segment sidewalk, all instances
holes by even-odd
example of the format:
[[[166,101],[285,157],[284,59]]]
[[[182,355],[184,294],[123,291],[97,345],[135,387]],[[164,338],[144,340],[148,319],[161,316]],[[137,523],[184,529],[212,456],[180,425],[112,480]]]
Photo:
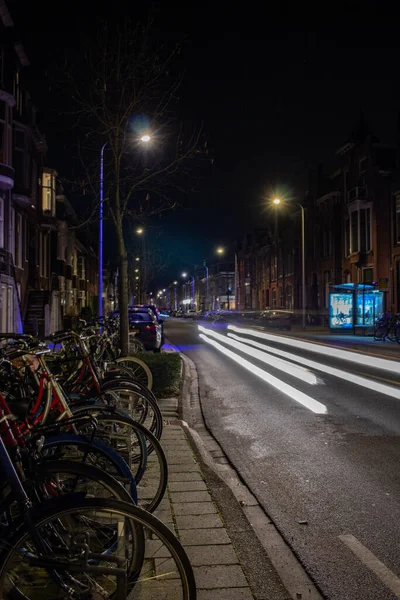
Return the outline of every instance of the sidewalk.
[[[159,402],[165,419],[163,435],[161,442],[167,457],[169,470],[169,480],[167,492],[155,514],[168,526],[173,530],[183,545],[193,566],[198,590],[198,600],[253,600],[254,598],[234,547],[211,495],[199,464],[196,460],[188,439],[183,428],[178,420],[178,399],[166,399]]]

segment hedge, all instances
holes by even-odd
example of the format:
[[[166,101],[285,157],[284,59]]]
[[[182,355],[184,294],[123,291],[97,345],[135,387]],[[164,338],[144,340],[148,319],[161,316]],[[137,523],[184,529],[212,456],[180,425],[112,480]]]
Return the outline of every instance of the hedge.
[[[181,365],[181,359],[178,353],[173,352],[163,353],[153,353],[148,352],[135,355],[149,366],[153,375],[153,392],[157,398],[164,398],[178,395],[180,387]]]

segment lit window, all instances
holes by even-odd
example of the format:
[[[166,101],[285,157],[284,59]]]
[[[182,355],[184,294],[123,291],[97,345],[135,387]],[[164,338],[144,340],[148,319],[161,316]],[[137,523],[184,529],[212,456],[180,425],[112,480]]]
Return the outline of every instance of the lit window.
[[[44,172],[42,178],[42,207],[43,213],[54,216],[55,212],[55,179],[54,174],[48,172]]]

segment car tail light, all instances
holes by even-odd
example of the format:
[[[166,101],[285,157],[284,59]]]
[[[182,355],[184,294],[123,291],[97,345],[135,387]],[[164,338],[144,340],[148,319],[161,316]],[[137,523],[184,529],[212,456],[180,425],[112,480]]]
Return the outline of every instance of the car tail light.
[[[148,331],[156,332],[157,329],[155,324],[151,324],[153,325],[148,325],[144,328]]]

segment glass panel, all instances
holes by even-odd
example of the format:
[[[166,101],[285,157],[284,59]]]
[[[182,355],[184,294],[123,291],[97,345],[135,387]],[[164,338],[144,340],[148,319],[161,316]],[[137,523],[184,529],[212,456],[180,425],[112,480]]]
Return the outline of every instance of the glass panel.
[[[353,303],[353,294],[336,294],[330,294],[330,303],[329,301],[330,314],[329,319],[331,328],[336,329],[344,329],[352,327]]]

